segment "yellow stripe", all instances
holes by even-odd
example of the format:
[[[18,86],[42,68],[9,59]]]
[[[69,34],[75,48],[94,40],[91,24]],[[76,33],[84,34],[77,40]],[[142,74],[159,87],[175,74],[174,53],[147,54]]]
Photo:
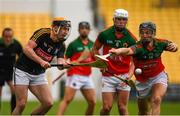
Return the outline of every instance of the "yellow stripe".
[[[32,40],[36,40],[39,36],[47,32],[43,29],[44,30],[40,30],[34,34]]]
[[[50,29],[43,29],[39,31],[33,36],[36,38],[37,38],[43,34],[46,33],[50,33]]]
[[[37,39],[38,38],[45,33],[50,33],[50,29],[43,29],[39,30],[35,35],[34,33],[32,40],[36,41]]]
[[[42,35],[46,33],[49,33],[49,31],[44,31],[35,36],[33,37],[37,39],[38,38]]]

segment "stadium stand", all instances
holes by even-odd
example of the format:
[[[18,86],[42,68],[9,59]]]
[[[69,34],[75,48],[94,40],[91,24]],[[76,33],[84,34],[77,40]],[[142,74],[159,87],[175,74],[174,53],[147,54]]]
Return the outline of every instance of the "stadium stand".
[[[23,45],[24,45],[31,36],[34,31],[35,30],[44,27],[50,27],[51,24],[50,23],[51,19],[49,14],[43,13],[0,13],[0,32],[2,32],[3,28],[7,27],[11,27],[15,31],[15,35]]]

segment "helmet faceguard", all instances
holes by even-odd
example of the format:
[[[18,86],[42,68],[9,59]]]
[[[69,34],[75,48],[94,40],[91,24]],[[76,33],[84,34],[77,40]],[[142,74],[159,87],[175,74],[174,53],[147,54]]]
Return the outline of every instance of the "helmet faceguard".
[[[147,46],[152,40],[153,42],[154,37],[156,34],[156,25],[154,23],[150,22],[144,22],[140,24],[139,27],[139,34],[141,38],[143,46]],[[146,34],[146,36],[145,34],[143,38],[142,36],[142,33]]]
[[[63,40],[64,41],[69,37],[71,30],[71,21],[67,20],[63,18],[55,18],[52,23],[53,28],[55,26],[59,27],[55,30],[53,30],[56,35],[57,35],[58,39],[62,41]],[[61,34],[61,29],[63,29],[64,28],[68,28],[68,32],[66,36],[62,38],[60,34]]]

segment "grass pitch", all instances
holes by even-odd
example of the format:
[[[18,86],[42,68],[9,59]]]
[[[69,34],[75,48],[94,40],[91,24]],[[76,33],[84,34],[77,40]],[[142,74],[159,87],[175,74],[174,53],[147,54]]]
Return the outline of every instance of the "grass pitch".
[[[161,115],[180,115],[180,109],[179,111],[180,106],[180,102],[166,102],[164,101],[161,106]],[[82,101],[73,101],[69,106],[65,114],[70,115],[84,115],[85,110],[87,106],[87,105],[85,101],[81,100]],[[0,115],[9,115],[10,113],[10,106],[9,102],[4,102],[6,101],[2,102],[1,107]],[[136,101],[130,101],[128,105],[129,114],[132,115],[137,115],[137,112],[138,110]],[[29,115],[34,108],[37,107],[39,103],[37,102],[28,102],[24,111],[23,114]],[[56,101],[51,109],[47,114],[48,115],[55,115],[57,111],[59,102],[57,101]],[[99,115],[99,112],[101,108],[101,103],[102,102],[98,101],[96,106],[94,114]],[[114,103],[113,107],[111,111],[111,115],[118,115],[117,104]]]

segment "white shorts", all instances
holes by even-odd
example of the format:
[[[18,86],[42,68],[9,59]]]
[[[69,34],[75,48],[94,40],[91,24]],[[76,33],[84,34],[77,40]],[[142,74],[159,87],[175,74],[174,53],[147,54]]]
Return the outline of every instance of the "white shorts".
[[[46,78],[45,77],[45,73],[37,75],[32,75],[17,68],[15,68],[14,77],[13,75],[14,80],[13,78],[14,81],[14,85],[37,85],[48,84],[48,82]]]
[[[74,75],[67,77],[66,80],[66,86],[76,89],[94,89],[94,85],[92,79],[92,77],[88,76]]]
[[[166,87],[167,87],[168,83],[167,85],[168,81],[168,77],[167,74],[163,71],[156,76],[152,78],[150,78],[144,83],[142,83],[138,81],[135,82],[137,90],[139,94],[137,97],[140,98],[145,98],[150,96],[152,87],[154,84],[160,83]]]
[[[121,90],[126,91],[130,91],[131,89],[129,86],[116,77],[112,76],[106,77],[107,76],[102,76],[102,92],[116,92]],[[128,76],[128,74],[122,74],[124,75],[120,75],[118,76],[124,79],[126,79]]]

